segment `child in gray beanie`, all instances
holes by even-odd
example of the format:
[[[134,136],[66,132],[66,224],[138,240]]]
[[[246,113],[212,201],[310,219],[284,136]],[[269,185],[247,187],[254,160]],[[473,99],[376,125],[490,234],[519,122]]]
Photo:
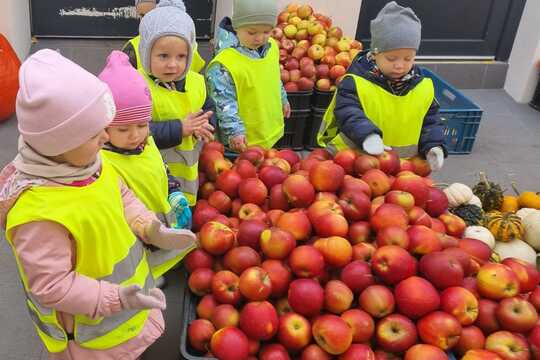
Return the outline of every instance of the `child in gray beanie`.
[[[193,55],[193,45],[195,41],[195,27],[192,19],[185,11],[184,3],[180,0],[161,0],[156,8],[146,14],[142,19],[140,25],[140,41],[139,45],[140,65],[139,72],[144,76],[151,94],[152,102],[152,120],[150,128],[156,144],[160,148],[163,159],[167,164],[171,174],[181,185],[180,190],[185,194],[190,206],[195,205],[198,186],[198,159],[203,143],[213,139],[213,127],[210,123],[213,115],[213,103],[207,98],[204,77],[196,72],[189,70]]]
[[[218,130],[219,140],[232,150],[241,152],[248,146],[257,145],[267,149],[273,147],[283,135],[284,127],[284,117],[290,117],[290,107],[280,79],[279,50],[276,42],[270,38],[270,33],[277,21],[277,0],[234,0],[232,19],[227,17],[222,20],[216,35],[216,56],[208,66],[207,79],[209,94],[215,103],[219,125]]]
[[[401,157],[411,157],[417,155],[425,157],[434,171],[440,170],[447,155],[445,145],[444,128],[438,116],[439,106],[435,98],[432,80],[424,76],[414,61],[421,42],[421,23],[412,9],[403,7],[392,1],[385,6],[371,23],[371,49],[357,55],[338,87],[335,97],[325,115],[319,134],[319,142],[333,152],[348,148],[357,148],[371,155],[379,155],[391,147],[398,152]]]

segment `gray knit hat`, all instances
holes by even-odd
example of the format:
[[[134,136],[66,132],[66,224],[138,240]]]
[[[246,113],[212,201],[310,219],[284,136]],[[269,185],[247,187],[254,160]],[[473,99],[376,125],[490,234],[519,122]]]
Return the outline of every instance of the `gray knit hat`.
[[[371,49],[375,52],[382,52],[397,49],[405,48],[418,50],[420,45],[421,37],[421,22],[412,9],[403,7],[392,1],[383,7],[375,19],[371,21],[370,25],[371,31]]]
[[[275,26],[277,22],[278,10],[277,1],[273,0],[234,0],[233,7],[232,26],[236,29],[249,25],[268,25]]]
[[[158,0],[135,0],[135,6],[139,5],[141,3],[151,3],[156,4]]]
[[[191,66],[193,54],[193,47],[196,35],[194,22],[190,16],[186,13],[186,9],[182,0],[161,0],[156,8],[147,13],[141,20],[139,28],[139,33],[141,37],[139,45],[139,51],[142,65],[144,70],[149,74],[151,74],[150,58],[153,45],[160,38],[166,36],[177,36],[185,40],[188,45],[188,57],[186,67],[186,72]],[[185,76],[185,72],[181,78],[182,80]]]

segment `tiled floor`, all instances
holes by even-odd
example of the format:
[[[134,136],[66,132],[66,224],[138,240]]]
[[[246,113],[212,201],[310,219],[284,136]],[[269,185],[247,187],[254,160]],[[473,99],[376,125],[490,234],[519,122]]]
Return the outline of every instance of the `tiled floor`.
[[[453,156],[447,159],[444,169],[435,176],[438,181],[448,183],[456,181],[472,184],[476,181],[477,173],[482,170],[487,172],[491,179],[501,182],[504,187],[509,187],[510,181],[517,181],[521,189],[540,190],[540,114],[526,105],[517,104],[502,90],[465,90],[464,93],[471,98],[484,109],[484,114],[473,153],[465,156]],[[33,360],[46,359],[46,355],[32,328],[22,300],[23,296],[14,261],[10,250],[6,242],[0,239],[0,327],[0,360]],[[166,334],[145,355],[144,359],[176,360],[180,359],[179,346],[181,323],[181,306],[183,297],[180,272],[176,271],[168,275],[169,286],[166,290],[168,305],[166,316]],[[65,55],[73,59],[93,73],[97,73],[103,66],[106,55],[114,48],[119,48],[123,42],[117,41],[46,40],[35,44],[33,50],[46,47],[57,48]],[[4,165],[13,158],[16,152],[17,131],[15,118],[0,124],[0,166]],[[201,45],[203,54],[208,54],[207,46]]]

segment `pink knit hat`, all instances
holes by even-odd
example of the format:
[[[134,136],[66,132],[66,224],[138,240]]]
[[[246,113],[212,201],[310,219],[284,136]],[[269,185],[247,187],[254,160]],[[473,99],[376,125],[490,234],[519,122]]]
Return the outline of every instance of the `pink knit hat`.
[[[109,126],[119,126],[136,123],[147,122],[151,121],[152,103],[150,93],[145,80],[139,72],[130,64],[128,56],[122,52],[115,50],[107,57],[107,63],[105,67],[98,77],[108,85],[113,95],[117,110],[116,115],[113,121]]]
[[[53,50],[45,49],[37,52],[28,58],[22,65],[19,72],[20,88],[17,95],[16,106],[16,111],[18,122],[18,129],[26,143],[39,153],[46,156],[56,156],[71,150],[83,144],[95,136],[111,122],[115,113],[115,108],[111,93],[106,85],[90,73]]]

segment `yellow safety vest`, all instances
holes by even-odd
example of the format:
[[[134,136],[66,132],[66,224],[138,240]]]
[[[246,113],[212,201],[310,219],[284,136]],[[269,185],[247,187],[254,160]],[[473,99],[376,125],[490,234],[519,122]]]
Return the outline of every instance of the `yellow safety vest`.
[[[168,223],[171,216],[171,207],[168,202],[168,180],[165,166],[160,153],[152,137],[150,136],[142,153],[137,155],[125,155],[110,151],[102,150],[102,155],[108,159],[111,163],[124,182],[144,204],[148,209],[156,213]],[[185,249],[178,249],[170,250],[160,249],[147,252],[148,261],[150,265],[153,276],[156,279],[172,268],[182,260],[195,246],[193,245]]]
[[[152,117],[154,121],[168,121],[172,119],[184,119],[189,114],[201,110],[206,100],[206,88],[203,76],[192,71],[187,71],[185,86],[185,92],[181,92],[174,90],[169,90],[153,81],[142,69],[140,71],[146,79],[149,88],[151,92],[153,107]],[[198,161],[202,145],[194,136],[182,138],[182,142],[178,147],[162,150],[161,152],[163,159],[168,165],[171,175],[177,178],[181,185],[181,189],[191,206],[195,206],[198,187]]]
[[[195,72],[200,73],[206,64],[205,60],[203,59],[198,51],[198,45],[196,42],[193,47],[193,55],[191,67],[190,69]],[[137,69],[141,69],[142,65],[140,61],[139,51],[140,35],[136,36],[128,41],[133,47],[136,55],[137,63]]]
[[[60,187],[39,186],[28,189],[21,194],[7,216],[6,233],[7,241],[12,247],[26,294],[26,304],[36,330],[48,351],[54,353],[67,349],[68,336],[58,320],[56,310],[44,307],[34,298],[29,289],[28,280],[12,242],[13,230],[16,226],[35,221],[49,221],[61,224],[68,230],[75,242],[76,247],[75,272],[91,278],[125,286],[136,284],[147,290],[154,287],[154,280],[150,271],[143,245],[135,236],[129,227],[124,216],[124,209],[119,186],[119,176],[105,158],[100,177],[92,184],[82,187],[58,186]],[[74,315],[74,341],[85,348],[102,350],[112,348],[137,336],[143,328],[150,310],[123,310],[109,317],[94,319],[80,314]]]
[[[369,120],[382,131],[384,144],[393,148],[404,158],[416,155],[418,151],[418,144],[424,119],[434,99],[434,89],[432,79],[424,78],[416,87],[403,96],[394,95],[377,85],[361,77],[349,74],[355,82],[358,96],[364,112]],[[333,153],[344,149],[357,147],[353,141],[339,131],[334,114],[336,100],[335,95],[324,116],[318,135],[318,145],[325,146]]]
[[[224,49],[210,62],[209,68],[215,63],[219,63],[226,68],[231,75],[235,84],[240,117],[244,123],[248,145],[258,145],[267,149],[272,148],[283,135],[284,131],[284,125],[281,94],[281,82],[279,64],[279,50],[275,41],[270,39],[271,46],[266,56],[261,59],[254,59],[242,54],[233,48]]]

